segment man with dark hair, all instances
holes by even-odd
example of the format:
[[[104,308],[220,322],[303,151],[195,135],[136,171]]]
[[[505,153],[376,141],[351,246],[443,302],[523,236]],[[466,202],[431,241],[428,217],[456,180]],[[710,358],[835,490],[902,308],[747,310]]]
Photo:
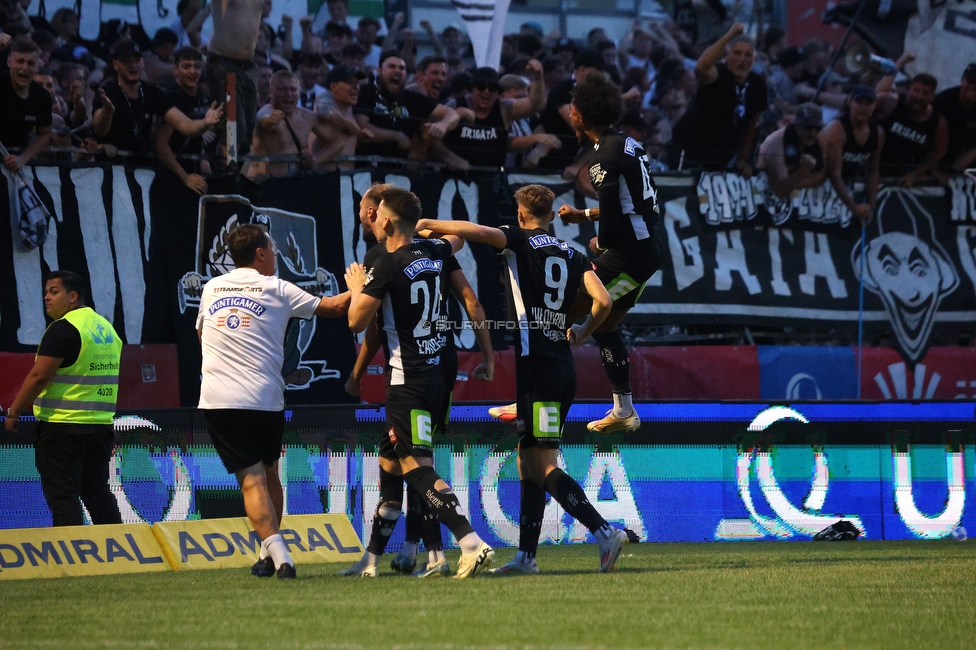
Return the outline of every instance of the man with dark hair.
[[[356,332],[364,331],[382,309],[381,320],[389,347],[386,396],[387,433],[380,444],[380,499],[375,512],[366,552],[361,560],[340,575],[377,577],[379,560],[400,515],[404,481],[427,500],[431,513],[452,531],[462,552],[456,577],[462,579],[475,576],[492,564],[494,552],[474,531],[453,491],[433,470],[434,418],[441,406],[445,389],[439,362],[446,338],[435,325],[439,319],[441,274],[444,265],[463,244],[458,238],[415,240],[414,235],[422,210],[418,197],[406,190],[391,188],[384,191],[372,229],[381,250],[368,270],[354,262],[344,275],[352,296],[349,313],[350,328]]]
[[[962,74],[960,85],[946,90],[937,95],[934,104],[936,110],[946,119],[948,132],[948,147],[943,162],[943,167],[954,173],[973,166],[976,159],[976,62],[968,64]]]
[[[858,85],[851,90],[844,110],[840,116],[828,124],[822,135],[826,173],[838,197],[856,218],[865,222],[871,219],[876,204],[880,182],[880,160],[885,138],[884,131],[874,117],[877,104],[875,89],[866,85]]]
[[[756,48],[751,40],[743,35],[744,26],[735,22],[724,35],[700,55],[695,70],[700,84],[687,110],[674,127],[673,139],[684,152],[685,165],[699,165],[707,169],[719,171],[733,169],[747,178],[752,172],[752,155],[759,116],[768,108],[768,92],[765,78],[752,71]],[[725,63],[719,63],[724,53]]]
[[[324,60],[321,54],[310,52],[301,52],[296,59],[296,71],[299,81],[299,106],[313,111],[317,95],[325,89],[317,84],[322,71]]]
[[[325,60],[332,66],[339,64],[341,60],[341,52],[344,47],[352,42],[353,38],[353,33],[349,25],[330,22],[325,25],[325,37],[326,39],[325,50],[323,54]]]
[[[933,106],[938,82],[934,76],[925,72],[915,75],[909,86],[907,96],[902,100],[892,88],[894,75],[888,75],[879,82],[876,89],[880,106],[881,123],[885,130],[885,140],[881,155],[881,173],[886,176],[900,176],[900,184],[904,187],[910,187],[932,176],[941,177],[937,164],[945,157],[948,146],[948,127],[946,121]]]
[[[295,578],[294,563],[279,532],[284,497],[278,475],[278,460],[281,451],[284,420],[284,381],[282,377],[284,338],[291,318],[309,319],[315,316],[335,318],[347,314],[350,294],[319,298],[276,276],[278,251],[274,241],[262,226],[241,223],[230,231],[225,242],[236,269],[208,281],[203,288],[196,325],[202,346],[202,380],[199,407],[203,412],[214,446],[227,472],[236,475],[242,492],[246,514],[262,541],[258,562],[252,568],[252,574],[259,577]]]
[[[374,83],[362,87],[355,110],[357,121],[361,129],[369,127],[370,137],[362,139],[357,149],[357,155],[407,158],[414,138],[427,140],[442,140],[446,133],[457,126],[460,117],[455,111],[424,95],[405,89],[406,65],[403,59],[393,51],[382,54],[379,72]]]
[[[570,122],[570,107],[572,100],[572,91],[575,85],[586,77],[590,72],[602,70],[604,65],[602,55],[593,49],[584,48],[575,56],[573,77],[553,86],[549,92],[545,107],[541,116],[541,127],[544,132],[559,137],[562,146],[553,149],[538,162],[539,168],[562,171],[574,162],[580,147],[577,135]]]
[[[623,531],[612,529],[589,501],[579,484],[556,465],[563,427],[576,391],[576,372],[570,345],[579,345],[590,336],[611,311],[611,297],[585,258],[565,243],[549,235],[554,193],[541,185],[527,185],[516,191],[518,226],[487,227],[460,220],[422,220],[417,227],[457,235],[469,241],[484,243],[500,250],[507,264],[513,302],[510,312],[520,325],[516,341],[516,386],[518,418],[522,427],[518,447],[521,494],[519,550],[514,560],[496,570],[500,572],[539,573],[536,556],[548,491],[566,512],[585,525],[599,542],[602,572],[613,570],[627,536]],[[583,324],[573,324],[569,313],[577,294],[590,298],[589,314]]]
[[[85,305],[85,281],[75,272],[54,270],[46,279],[44,293],[45,311],[54,320],[44,334],[38,347],[34,365],[6,414],[5,429],[13,433],[20,415],[33,405],[33,415],[38,419],[34,445],[36,466],[41,478],[42,490],[51,511],[54,526],[81,526],[84,522],[80,496],[94,524],[122,524],[117,503],[109,487],[109,463],[114,445],[114,425],[122,343],[110,322]]]
[[[173,56],[179,45],[179,38],[173,30],[164,27],[157,30],[152,39],[149,52],[145,53],[144,73],[146,80],[167,90],[174,85],[174,75],[172,70],[174,63]]]
[[[27,38],[20,38],[12,42],[7,60],[9,74],[0,77],[0,142],[6,147],[23,149],[19,154],[10,153],[3,160],[4,166],[15,172],[22,169],[41,151],[47,146],[51,138],[52,110],[53,101],[50,94],[34,80],[38,67],[38,47]]]
[[[378,33],[380,29],[379,21],[374,18],[368,17],[364,17],[359,20],[355,34],[356,43],[362,46],[366,52],[364,56],[364,64],[371,70],[379,67],[380,48],[376,43]]]
[[[107,81],[101,88],[93,103],[92,127],[97,140],[102,143],[111,144],[124,151],[130,151],[144,157],[153,147],[152,133],[154,118],[160,118],[184,136],[191,137],[200,135],[210,127],[218,123],[224,110],[214,101],[201,119],[192,119],[175,106],[169,96],[159,87],[141,81],[144,64],[142,54],[137,45],[131,41],[124,41],[115,49],[113,65],[118,75],[117,80]]]
[[[657,225],[661,215],[656,186],[651,175],[651,164],[642,144],[612,128],[622,114],[622,105],[616,86],[599,74],[591,74],[574,89],[571,118],[582,140],[584,136],[592,143],[592,156],[589,160],[589,177],[599,201],[599,208],[579,210],[565,204],[559,208],[560,218],[569,223],[599,220],[598,236],[590,242],[590,247],[598,256],[594,263],[596,274],[606,287],[613,301],[613,307],[609,315],[592,336],[600,348],[602,362],[612,388],[614,406],[603,419],[588,423],[587,428],[593,432],[635,431],[641,424],[632,402],[629,366],[629,353],[617,329],[621,320],[636,302],[646,282],[661,267],[662,251],[657,232]],[[590,307],[590,298],[580,292],[570,314],[570,321],[578,320]]]
[[[418,62],[414,82],[406,87],[407,90],[423,94],[436,101],[440,100],[447,81],[447,62],[444,57],[436,56],[425,56]]]
[[[365,72],[366,68],[365,60],[366,50],[359,44],[354,42],[348,44],[343,47],[340,53],[340,59],[341,65],[350,66]]]
[[[158,126],[156,137],[156,152],[164,166],[180,178],[187,187],[198,194],[207,193],[208,186],[202,174],[212,171],[208,160],[176,160],[176,154],[204,155],[206,135],[187,138],[173,129],[168,123],[164,122]],[[191,119],[200,119],[205,117],[210,100],[199,84],[203,69],[203,59],[200,51],[192,47],[183,47],[175,52],[173,70],[177,86],[168,93],[174,106]],[[215,136],[210,133],[211,142]]]
[[[779,68],[770,74],[768,80],[769,92],[771,105],[782,111],[791,110],[801,102],[796,86],[804,79],[804,59],[803,54],[798,48],[788,47],[781,52],[778,60]]]

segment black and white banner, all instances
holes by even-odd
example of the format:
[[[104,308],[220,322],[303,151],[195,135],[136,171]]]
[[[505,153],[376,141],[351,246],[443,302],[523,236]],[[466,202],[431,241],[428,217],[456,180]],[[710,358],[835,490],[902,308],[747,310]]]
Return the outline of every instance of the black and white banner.
[[[42,275],[54,268],[76,270],[89,280],[90,305],[110,319],[127,343],[178,343],[180,354],[182,404],[194,405],[199,387],[199,345],[193,328],[200,285],[229,268],[222,241],[238,223],[255,222],[268,226],[280,250],[279,273],[320,296],[344,290],[343,269],[366,252],[358,217],[360,197],[374,181],[388,182],[417,192],[427,217],[466,219],[491,226],[514,220],[513,189],[532,181],[548,185],[557,193],[556,208],[565,203],[581,207],[596,206],[559,177],[491,174],[450,177],[433,173],[367,170],[270,180],[261,186],[211,180],[209,196],[198,197],[169,175],[145,168],[110,167],[34,167],[31,174],[37,192],[54,216],[48,240],[40,249],[21,251],[12,235],[14,224],[0,230],[0,351],[33,352],[46,326],[42,295]],[[700,180],[687,176],[658,176],[659,197],[666,211],[657,232],[668,253],[629,317],[653,323],[726,323],[806,327],[857,326],[861,253],[860,231],[854,225],[815,231],[815,219],[791,216],[782,227],[749,217],[749,200],[726,193],[730,214],[741,214],[737,227],[713,227],[702,205]],[[912,364],[923,359],[934,331],[970,327],[976,319],[976,184],[959,176],[945,188],[885,189],[864,243],[865,325],[869,331],[894,332],[902,355]],[[353,339],[343,320],[318,319],[289,331],[285,372],[291,403],[341,402],[347,399],[341,387],[354,359]],[[497,253],[486,245],[470,244],[457,255],[490,318],[504,320],[505,301]],[[555,233],[583,251],[596,232],[596,223],[565,225],[556,220]],[[461,348],[475,349],[471,330],[456,332]],[[0,210],[7,210],[6,184],[0,184]],[[500,348],[506,343],[500,330],[492,341]]]

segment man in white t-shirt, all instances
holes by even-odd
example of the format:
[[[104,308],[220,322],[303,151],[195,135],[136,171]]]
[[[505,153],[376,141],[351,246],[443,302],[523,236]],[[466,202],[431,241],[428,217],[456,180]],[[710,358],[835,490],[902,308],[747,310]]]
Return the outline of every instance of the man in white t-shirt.
[[[227,238],[229,253],[237,269],[208,281],[202,291],[196,326],[202,345],[202,382],[199,407],[203,411],[214,446],[228,472],[237,475],[249,521],[262,540],[259,560],[252,568],[252,574],[261,577],[295,578],[294,563],[279,533],[284,494],[277,474],[284,424],[284,381],[281,375],[285,334],[290,318],[341,317],[347,315],[350,292],[320,299],[293,284],[275,277],[277,248],[266,230],[258,225],[244,224],[231,231]]]

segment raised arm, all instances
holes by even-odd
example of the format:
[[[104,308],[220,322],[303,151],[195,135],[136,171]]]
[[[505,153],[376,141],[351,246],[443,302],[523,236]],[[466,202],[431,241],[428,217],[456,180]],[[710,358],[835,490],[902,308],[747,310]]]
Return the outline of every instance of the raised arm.
[[[485,325],[486,314],[473,289],[462,271],[458,269],[451,273],[451,290],[453,294],[463,305],[473,325],[473,331],[482,355],[482,361],[475,369],[473,373],[475,379],[487,381],[492,381],[495,363],[490,334]]]
[[[437,235],[454,235],[464,240],[488,244],[500,250],[507,248],[507,242],[504,232],[497,228],[472,223],[468,221],[454,220],[420,219],[417,225],[417,232],[428,230]]]
[[[366,276],[362,265],[354,262],[346,269],[345,278],[348,289],[349,301],[347,314],[350,329],[356,333],[362,332],[370,323],[375,321],[375,316],[381,305],[381,300],[377,298],[363,294],[362,289],[365,283]]]
[[[700,56],[696,64],[695,71],[700,83],[707,85],[717,80],[718,76],[718,72],[715,66],[721,59],[729,42],[733,39],[741,35],[744,31],[744,26],[740,23],[734,22],[726,33],[704,51]]]
[[[529,95],[524,98],[513,100],[499,100],[506,129],[510,126],[512,122],[534,115],[545,107],[546,93],[543,68],[540,62],[534,59],[526,64],[526,71],[534,75],[529,90]]]
[[[188,117],[178,108],[174,106],[167,111],[164,116],[165,122],[172,126],[175,130],[188,137],[193,137],[203,134],[209,127],[217,124],[223,114],[223,107],[214,101],[203,119],[196,120],[192,120]]]

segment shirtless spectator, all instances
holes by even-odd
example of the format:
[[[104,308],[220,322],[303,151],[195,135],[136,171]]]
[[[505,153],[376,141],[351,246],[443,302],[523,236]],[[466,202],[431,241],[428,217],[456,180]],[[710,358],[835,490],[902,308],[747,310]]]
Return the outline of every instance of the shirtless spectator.
[[[377,42],[377,36],[380,29],[380,23],[374,18],[364,17],[359,20],[355,34],[355,42],[365,49],[364,62],[367,70],[371,71],[379,66],[380,48]]]
[[[946,121],[933,106],[937,85],[935,77],[927,73],[919,73],[911,80],[906,98],[902,99],[892,89],[893,75],[885,76],[876,87],[882,126],[885,130],[885,141],[881,156],[881,173],[886,176],[900,176],[900,185],[910,187],[935,175],[939,181],[945,181],[938,167],[948,148],[948,129]]]
[[[934,106],[947,121],[949,144],[943,163],[945,169],[956,172],[976,166],[976,63],[970,63],[963,72],[960,85],[946,90],[937,95]]]
[[[818,137],[823,125],[821,107],[811,103],[804,103],[799,106],[790,125],[771,134],[761,145],[757,168],[767,172],[770,190],[779,198],[787,197],[795,190],[806,188],[818,187],[825,182],[825,165],[823,152]]]
[[[317,170],[329,170],[337,168],[350,168],[354,165],[350,162],[331,163],[337,156],[355,156],[357,140],[361,132],[354,115],[353,110],[358,100],[360,89],[359,83],[366,78],[366,74],[357,68],[340,65],[333,68],[327,77],[326,82],[332,101],[332,106],[320,116],[324,129],[312,133],[309,138],[313,167]]]
[[[434,100],[439,102],[447,82],[447,63],[444,57],[428,56],[421,59],[417,66],[414,83],[407,86],[407,90],[423,94]]]
[[[253,59],[262,17],[263,0],[222,0],[213,4],[213,33],[208,48],[207,77],[212,97],[223,98],[226,94],[226,81],[229,74],[235,76],[237,104],[236,108],[237,130],[236,155],[246,154],[250,147],[250,138],[255,126],[255,116],[257,112],[257,92],[255,82],[252,76],[255,66]],[[217,129],[218,140],[226,147],[226,119],[222,119]]]
[[[406,63],[396,53],[388,52],[381,57],[380,67],[375,83],[362,86],[355,111],[357,122],[361,129],[368,129],[370,136],[361,138],[356,154],[397,158],[425,158],[427,146],[431,140],[442,140],[446,133],[457,126],[460,118],[455,111],[437,102],[425,95],[406,90]],[[415,148],[411,155],[410,149],[415,144]]]
[[[324,140],[328,140],[323,121],[311,111],[298,106],[299,84],[296,74],[286,71],[278,71],[270,78],[271,102],[257,112],[257,125],[253,134],[252,155],[259,156],[295,155],[297,162],[272,163],[260,161],[248,161],[244,166],[243,174],[252,181],[260,183],[270,177],[279,177],[301,173],[312,168],[312,160],[308,147],[309,138],[312,133]]]
[[[208,160],[176,160],[176,154],[187,154],[200,156],[204,153],[206,137],[212,141],[215,136],[211,131],[199,136],[188,137],[176,132],[168,123],[164,123],[157,129],[156,142],[156,152],[164,166],[177,176],[190,189],[198,194],[207,192],[207,184],[202,174],[212,171]],[[200,84],[203,68],[202,54],[193,47],[179,48],[174,55],[175,63],[172,70],[177,84],[169,93],[170,98],[175,106],[193,120],[205,116],[210,101]]]

